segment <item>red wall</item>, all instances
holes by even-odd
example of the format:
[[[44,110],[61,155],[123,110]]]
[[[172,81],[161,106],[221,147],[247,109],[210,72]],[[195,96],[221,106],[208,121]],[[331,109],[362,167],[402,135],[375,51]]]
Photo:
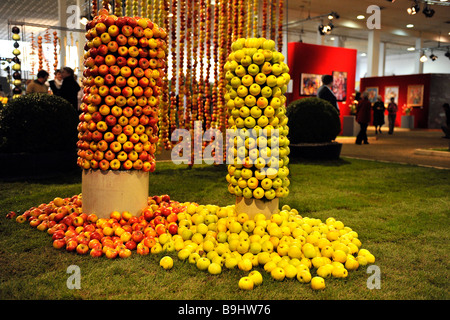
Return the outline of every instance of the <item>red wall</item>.
[[[290,70],[290,74],[293,82],[293,92],[288,96],[289,102],[308,96],[300,96],[301,73],[323,74],[327,74],[331,75],[333,71],[347,72],[347,92],[346,101],[339,102],[341,119],[345,115],[349,115],[350,111],[348,105],[352,100],[352,95],[355,90],[355,76],[356,70],[357,50],[344,48],[318,45],[296,42],[288,43],[288,65]]]
[[[415,74],[413,75],[394,76],[361,78],[360,88],[362,93],[367,87],[378,87],[378,91],[384,100],[385,86],[399,86],[398,109],[396,120],[396,126],[400,126],[401,122],[401,115],[405,115],[402,108],[407,103],[407,91],[408,85],[424,85],[423,107],[414,107],[411,113],[414,117],[414,128],[428,128],[428,117],[430,89],[430,84],[431,74]]]

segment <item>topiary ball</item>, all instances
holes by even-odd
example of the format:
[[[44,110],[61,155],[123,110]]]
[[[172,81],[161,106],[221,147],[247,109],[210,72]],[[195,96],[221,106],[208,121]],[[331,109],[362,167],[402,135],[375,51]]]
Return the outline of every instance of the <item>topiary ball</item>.
[[[61,97],[45,94],[39,94],[35,93],[17,97],[8,101],[8,102],[0,112],[0,152],[7,153],[18,153],[23,152],[38,153],[43,152],[76,150],[77,134],[78,114],[71,104]]]
[[[314,97],[296,100],[290,103],[287,109],[286,114],[288,118],[289,136],[291,144],[310,143],[321,143],[330,142],[334,140],[341,130],[341,125],[339,116],[337,111],[328,101]]]

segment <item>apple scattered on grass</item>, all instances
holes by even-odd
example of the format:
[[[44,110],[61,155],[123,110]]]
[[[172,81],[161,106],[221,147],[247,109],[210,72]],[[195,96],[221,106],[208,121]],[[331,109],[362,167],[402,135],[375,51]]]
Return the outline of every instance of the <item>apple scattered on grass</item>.
[[[82,213],[82,194],[67,198],[56,197],[51,201],[29,209],[22,214],[7,213],[9,218],[15,217],[18,223],[28,222],[34,228],[46,232],[51,236],[53,247],[82,255],[90,255],[91,257],[126,258],[135,253],[144,256],[151,254],[163,254],[193,265],[200,270],[215,275],[237,269],[241,272],[246,272],[252,281],[244,280],[238,286],[247,290],[262,284],[262,274],[256,269],[260,268],[276,281],[297,281],[308,284],[315,290],[324,289],[324,279],[332,278],[347,278],[349,272],[376,261],[374,255],[362,247],[357,233],[332,216],[324,221],[299,215],[297,210],[284,205],[279,213],[272,214],[270,219],[259,213],[252,219],[245,213],[235,214],[234,205],[222,207],[214,205],[203,205],[193,202],[182,203],[171,200],[169,195],[148,197],[148,204],[139,217],[126,212],[112,211],[108,219],[98,217],[94,214]],[[166,269],[171,263],[165,263],[161,258],[161,266]]]

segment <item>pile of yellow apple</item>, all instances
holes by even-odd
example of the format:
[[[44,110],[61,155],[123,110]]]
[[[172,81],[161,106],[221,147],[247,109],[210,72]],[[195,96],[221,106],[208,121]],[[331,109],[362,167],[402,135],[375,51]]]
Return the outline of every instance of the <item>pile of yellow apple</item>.
[[[375,258],[367,249],[362,249],[358,234],[340,221],[330,217],[324,223],[319,219],[303,217],[295,210],[286,205],[277,213],[268,218],[260,212],[251,220],[247,213],[235,214],[234,205],[223,207],[212,205],[199,205],[195,203],[183,203],[186,209],[178,212],[178,231],[177,235],[163,234],[158,239],[159,245],[165,246],[167,252],[176,251],[179,259],[191,263],[201,270],[214,274],[219,274],[225,269],[237,269],[250,273],[239,280],[239,288],[248,290],[262,283],[262,274],[255,268],[260,266],[276,280],[294,279],[302,283],[309,283],[314,290],[325,288],[325,279],[332,277],[339,278],[346,278],[349,271],[356,270],[359,266],[374,263]],[[174,261],[167,255],[159,262],[164,269],[171,269]]]
[[[275,50],[275,41],[262,38],[240,38],[231,45],[232,50],[224,66],[227,92],[224,97],[228,114],[228,124],[230,129],[235,130],[236,135],[231,143],[235,147],[227,154],[229,166],[227,178],[229,192],[239,197],[271,200],[275,198],[282,198],[287,196],[289,192],[288,165],[289,146],[287,121],[285,104],[286,100],[285,93],[290,80],[289,69],[284,60],[284,56]]]

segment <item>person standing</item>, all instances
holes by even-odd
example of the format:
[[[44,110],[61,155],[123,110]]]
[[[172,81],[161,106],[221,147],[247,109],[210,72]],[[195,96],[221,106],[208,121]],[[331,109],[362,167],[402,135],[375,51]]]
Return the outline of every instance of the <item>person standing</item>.
[[[55,76],[54,80],[50,80],[49,82],[51,91],[52,91],[53,95],[61,96],[60,92],[63,78],[62,79],[61,69],[60,71],[59,69],[55,71]]]
[[[449,103],[444,103],[442,107],[443,107],[445,114],[445,122],[443,126],[441,127],[443,132],[445,133],[445,136],[442,137],[445,138],[450,139],[450,107]]]
[[[26,94],[37,93],[48,93],[49,88],[46,82],[49,76],[48,72],[44,70],[40,70],[37,74],[37,79],[30,81],[30,82],[27,86],[26,90]]]
[[[356,120],[360,126],[360,131],[356,138],[356,144],[361,145],[362,141],[365,144],[369,144],[367,134],[367,128],[370,122],[371,118],[371,104],[368,98],[368,93],[364,92],[362,95],[362,100],[358,104],[356,108]]]
[[[78,94],[80,87],[78,83],[76,82],[73,69],[69,67],[64,67],[61,71],[61,73],[63,80],[60,90],[60,96],[66,100],[78,111]]]
[[[339,114],[340,114],[339,105],[338,107],[337,99],[332,89],[333,81],[333,77],[330,75],[323,75],[322,77],[322,81],[323,85],[319,88],[317,93],[317,97],[325,100],[331,103],[336,109],[338,113]]]
[[[389,130],[388,134],[393,134],[394,130],[395,123],[397,111],[398,111],[398,107],[396,103],[395,102],[395,98],[393,97],[391,97],[390,102],[387,108],[388,112]]]
[[[373,124],[375,127],[375,134],[380,133],[381,135],[381,128],[385,123],[384,117],[385,109],[384,102],[383,104],[382,97],[378,94],[377,99],[372,108],[373,110]]]

